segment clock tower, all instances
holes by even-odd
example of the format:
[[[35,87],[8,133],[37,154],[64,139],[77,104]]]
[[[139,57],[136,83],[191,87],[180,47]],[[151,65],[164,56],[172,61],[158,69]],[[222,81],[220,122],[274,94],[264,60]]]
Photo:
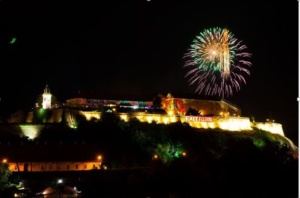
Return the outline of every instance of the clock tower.
[[[51,96],[50,89],[49,90],[48,85],[45,86],[47,87],[45,87],[43,95],[42,94],[43,98],[42,107],[45,109],[50,109],[51,107],[51,100],[52,94]]]

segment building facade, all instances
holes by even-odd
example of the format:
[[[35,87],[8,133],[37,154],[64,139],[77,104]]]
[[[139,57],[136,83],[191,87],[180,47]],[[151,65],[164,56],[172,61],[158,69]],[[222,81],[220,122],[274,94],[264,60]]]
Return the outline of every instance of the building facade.
[[[53,109],[50,117],[44,122],[53,123],[59,123],[64,119],[72,129],[77,127],[77,122],[75,114],[79,114],[85,117],[88,121],[93,119],[100,120],[103,112],[115,112],[123,121],[128,121],[133,118],[136,118],[142,122],[155,122],[158,124],[167,124],[177,122],[187,123],[191,126],[197,128],[210,128],[212,129],[217,128],[230,131],[241,131],[250,130],[254,127],[284,136],[284,133],[281,124],[277,123],[264,122],[258,123],[252,123],[249,117],[241,117],[241,109],[225,100],[215,99],[197,99],[189,97],[175,97],[169,92],[166,97],[161,94],[157,95],[158,100],[142,100],[96,99],[78,98],[68,99],[63,108],[59,108]],[[33,113],[29,112],[27,119],[27,123],[33,123],[34,117]]]
[[[46,87],[45,87],[43,95],[42,94],[43,99],[42,104],[42,108],[47,109],[51,109],[51,100],[52,94],[51,96],[50,90],[47,84]]]
[[[103,168],[101,161],[68,161],[64,162],[60,161],[56,162],[55,161],[45,162],[38,162],[27,161],[23,162],[8,162],[8,166],[10,171],[15,172],[39,172],[60,171],[81,171],[96,170],[105,169],[105,165]]]

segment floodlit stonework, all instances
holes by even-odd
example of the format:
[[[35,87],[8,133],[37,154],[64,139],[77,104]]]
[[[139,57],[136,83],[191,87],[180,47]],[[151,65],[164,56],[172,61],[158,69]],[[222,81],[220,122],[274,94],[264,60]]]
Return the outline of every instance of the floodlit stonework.
[[[49,118],[42,121],[45,123],[59,123],[64,119],[70,128],[76,128],[77,126],[76,114],[81,114],[89,121],[93,119],[100,120],[102,112],[111,112],[116,114],[123,120],[127,122],[132,118],[135,118],[142,122],[146,122],[150,123],[154,122],[158,124],[166,124],[178,122],[187,123],[191,126],[196,128],[215,129],[219,129],[231,131],[248,131],[253,129],[253,127],[276,134],[284,135],[282,124],[269,121],[265,122],[251,122],[250,118],[241,116],[241,109],[225,100],[215,99],[195,99],[191,98],[175,97],[169,93],[165,96],[159,94],[159,104],[153,102],[155,101],[135,100],[95,99],[79,98],[68,99],[63,107],[54,108]],[[33,123],[35,119],[35,115],[42,115],[42,113],[35,113],[29,112],[27,119],[27,123]]]

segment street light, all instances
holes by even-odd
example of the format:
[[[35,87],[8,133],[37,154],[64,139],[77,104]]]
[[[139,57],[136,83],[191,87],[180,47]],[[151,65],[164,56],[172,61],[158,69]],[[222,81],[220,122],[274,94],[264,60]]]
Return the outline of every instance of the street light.
[[[2,161],[2,163],[7,163],[7,159],[5,157]]]
[[[61,193],[64,187],[63,184],[63,180],[62,179],[58,179],[57,182],[57,188],[56,186],[58,193],[58,197],[61,198]]]
[[[98,166],[100,167],[96,168],[99,169],[98,168],[101,169],[102,161],[102,155],[98,155],[97,158],[98,163],[99,162]]]

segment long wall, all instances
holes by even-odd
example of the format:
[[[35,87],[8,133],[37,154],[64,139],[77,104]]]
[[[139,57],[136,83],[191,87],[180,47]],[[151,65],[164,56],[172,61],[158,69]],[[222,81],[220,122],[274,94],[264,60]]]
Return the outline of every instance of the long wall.
[[[279,134],[283,136],[284,136],[284,134],[282,126],[280,123],[268,122],[256,122],[251,124],[253,125],[251,126],[258,128],[262,130],[268,131],[275,134]]]
[[[19,163],[14,162],[10,162],[8,163],[9,169],[10,171],[15,172],[30,172],[59,171],[82,171],[100,169],[102,168],[102,163],[98,161],[84,162],[73,162],[69,161],[71,162],[17,162]]]
[[[183,115],[163,114],[155,114],[144,112],[135,112],[133,113],[117,113],[122,120],[127,121],[131,118],[135,117],[142,122],[149,122],[147,123],[155,122],[159,124],[167,124],[177,122],[187,123],[191,126],[197,128],[217,128],[230,131],[241,131],[250,130],[254,127],[277,134],[284,136],[284,132],[280,123],[267,122],[260,122],[252,123],[248,117],[232,116],[225,115],[213,116],[187,116]],[[60,123],[64,119],[68,124],[70,128],[76,128],[77,126],[76,114],[78,113],[84,116],[88,120],[95,119],[99,120],[101,117],[101,112],[97,111],[86,111],[63,109],[55,109],[48,121],[48,123]],[[25,126],[23,129],[25,134],[31,134],[29,138],[34,138],[33,133],[37,134],[36,127]],[[29,114],[27,121],[28,123],[32,123],[32,114]]]
[[[141,112],[132,114],[123,113],[119,113],[120,119],[127,121],[132,117],[136,118],[142,122],[146,122],[150,123],[154,121],[159,124],[167,124],[177,122],[187,123],[191,126],[197,128],[219,128],[224,130],[233,131],[239,131],[252,130],[252,127],[256,127],[269,132],[279,134],[284,136],[283,130],[281,124],[277,123],[273,123],[271,124],[267,122],[265,123],[260,123],[253,125],[248,117],[231,117],[209,116],[177,116],[173,115],[153,114],[149,114]],[[101,119],[101,113],[94,111],[80,111],[81,114],[85,116],[88,121],[93,118],[97,119]]]

